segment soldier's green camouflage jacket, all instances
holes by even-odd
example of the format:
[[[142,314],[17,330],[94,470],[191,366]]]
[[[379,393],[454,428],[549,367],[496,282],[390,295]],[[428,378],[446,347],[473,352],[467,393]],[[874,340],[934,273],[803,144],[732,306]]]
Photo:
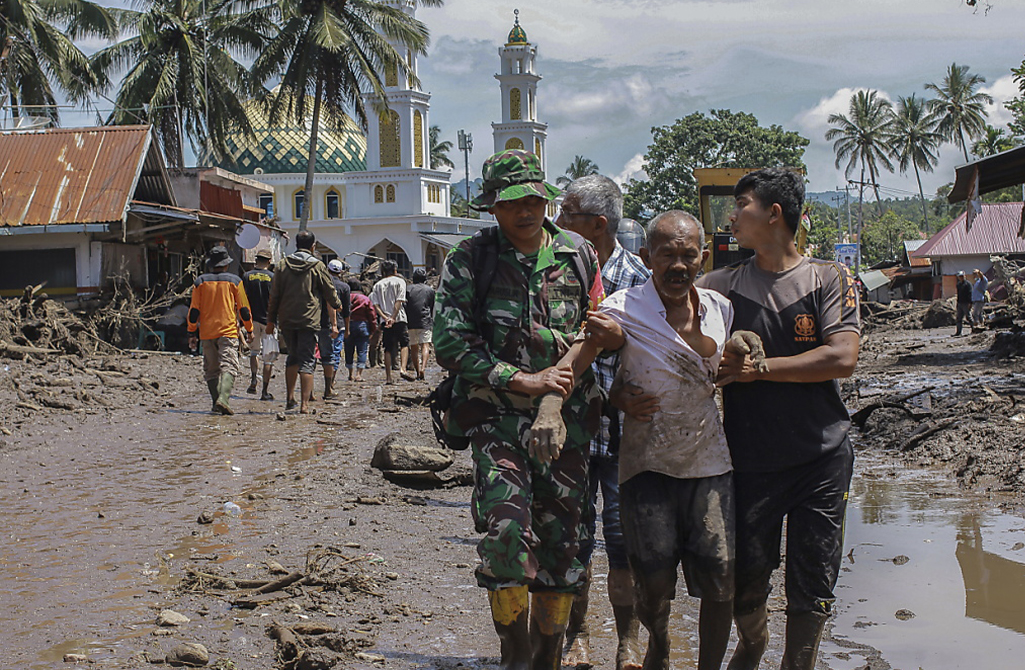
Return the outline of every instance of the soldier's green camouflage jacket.
[[[474,323],[474,281],[471,275],[470,237],[458,244],[446,257],[436,301],[433,341],[439,364],[459,375],[454,389],[449,430],[457,434],[485,424],[502,434],[493,436],[510,444],[522,444],[517,425],[524,416],[533,417],[539,399],[510,391],[507,384],[517,371],[537,372],[553,365],[565,354],[586,318],[586,297],[593,287],[582,285],[573,266],[573,255],[577,253],[573,239],[547,219],[543,227],[552,236],[552,244],[529,257],[519,253],[499,231],[499,263],[487,295],[486,324]],[[568,433],[567,447],[578,444],[578,436],[586,443],[597,430],[601,399],[592,373],[589,368],[563,406]],[[584,245],[585,258],[600,282],[597,259],[590,245]]]

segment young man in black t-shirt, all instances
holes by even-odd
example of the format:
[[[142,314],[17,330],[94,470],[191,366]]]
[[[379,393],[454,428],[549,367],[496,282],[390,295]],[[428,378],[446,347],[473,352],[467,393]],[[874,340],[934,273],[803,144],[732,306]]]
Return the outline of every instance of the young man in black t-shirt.
[[[754,257],[706,275],[697,282],[730,298],[735,310],[733,330],[752,330],[761,336],[765,347],[767,371],[757,371],[750,358],[727,348],[719,370],[719,384],[723,386],[724,425],[735,471],[737,576],[734,610],[740,641],[728,667],[733,670],[755,669],[768,643],[766,604],[772,570],[779,566],[783,517],[787,517],[786,591],[787,619],[783,670],[814,670],[821,632],[835,599],[833,592],[842,558],[843,523],[854,457],[848,435],[850,423],[836,379],[851,376],[857,362],[860,337],[857,289],[850,271],[843,264],[807,258],[798,253],[794,240],[802,212],[804,189],[800,176],[782,169],[767,169],[744,175],[734,190],[736,205],[730,217],[732,233],[742,247],[755,250]]]

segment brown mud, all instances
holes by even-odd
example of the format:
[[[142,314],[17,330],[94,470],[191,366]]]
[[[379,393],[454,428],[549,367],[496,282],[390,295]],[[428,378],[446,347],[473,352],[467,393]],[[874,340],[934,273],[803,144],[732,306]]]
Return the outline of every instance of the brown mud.
[[[444,668],[492,666],[499,651],[485,600],[473,578],[476,538],[469,510],[469,453],[453,452],[454,464],[441,472],[383,473],[369,465],[379,442],[436,447],[423,401],[429,386],[410,382],[384,387],[381,368],[369,370],[362,385],[341,382],[338,400],[316,401],[311,417],[284,411],[281,377],[270,384],[279,401],[262,402],[245,393],[246,376],[236,382],[232,416],[212,416],[198,358],[155,354],[104,356],[47,354],[0,360],[0,508],[6,536],[0,550],[0,668],[57,668],[73,653],[102,668],[151,668],[184,642],[204,645],[211,667],[259,670],[277,668]],[[996,357],[989,351],[994,335],[987,333],[952,339],[953,328],[903,330],[879,326],[867,334],[856,377],[841,385],[852,412],[877,404],[855,437],[861,466],[855,490],[877,480],[899,482],[904,473],[921,467],[965,488],[963,507],[986,506],[999,494],[1002,508],[1016,512],[1025,501],[1025,359]],[[839,631],[839,620],[821,667],[891,669],[870,627]],[[614,636],[603,576],[597,576],[591,596],[592,658],[598,667],[613,667]],[[680,583],[673,613],[674,668],[695,666],[697,608]],[[774,636],[763,667],[779,665],[783,603],[778,583],[770,603]],[[177,626],[155,623],[165,609],[187,617]],[[840,611],[869,596],[840,591]],[[1025,649],[1025,638],[1014,637],[1007,659]],[[606,574],[600,541],[595,574]],[[253,589],[288,576],[293,582]],[[434,367],[427,379],[438,382],[441,371]]]

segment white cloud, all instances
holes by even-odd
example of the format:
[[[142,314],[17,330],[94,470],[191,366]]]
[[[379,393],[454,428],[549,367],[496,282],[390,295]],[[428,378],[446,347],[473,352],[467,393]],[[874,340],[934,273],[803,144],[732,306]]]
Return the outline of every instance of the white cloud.
[[[998,79],[990,86],[980,87],[979,91],[991,95],[994,99],[994,104],[986,106],[989,114],[988,123],[996,127],[1006,126],[1013,118],[1009,110],[1005,107],[1004,103],[1020,94],[1018,87],[1014,80],[1013,75],[1009,74]]]
[[[642,153],[638,153],[626,162],[622,171],[617,175],[612,177],[613,181],[621,186],[625,186],[632,179],[644,180],[648,178],[644,169],[645,165],[644,157]]]

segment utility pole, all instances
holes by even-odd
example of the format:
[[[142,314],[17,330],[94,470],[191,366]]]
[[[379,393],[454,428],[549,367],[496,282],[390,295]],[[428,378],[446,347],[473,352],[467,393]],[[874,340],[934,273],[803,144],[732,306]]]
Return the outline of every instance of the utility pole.
[[[862,217],[859,215],[857,235],[857,241],[858,245],[857,250],[857,268],[859,274],[861,270],[862,250],[862,232],[863,224]],[[862,189],[867,186],[877,189],[879,185],[874,182],[868,181],[850,180],[849,178],[848,183],[859,185]]]
[[[842,198],[839,187],[835,189],[838,193],[830,198],[836,205],[836,210],[838,233],[837,243],[840,244],[844,243],[843,232],[842,211],[841,202]]]
[[[457,134],[458,142],[458,149],[464,153],[465,178],[466,194],[466,217],[469,218],[469,211],[470,195],[468,158],[469,154],[472,150],[472,135],[460,129]]]

